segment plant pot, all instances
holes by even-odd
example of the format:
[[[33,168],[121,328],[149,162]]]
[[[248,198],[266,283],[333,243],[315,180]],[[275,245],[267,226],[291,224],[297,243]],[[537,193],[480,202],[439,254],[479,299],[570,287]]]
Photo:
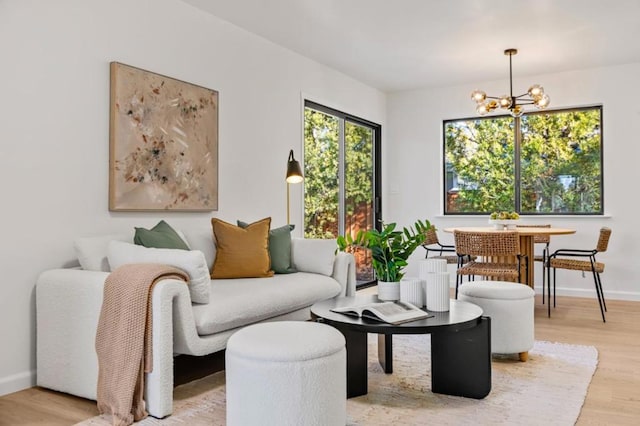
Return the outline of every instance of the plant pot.
[[[521,221],[518,219],[489,219],[489,224],[493,225],[495,229],[500,230],[507,230],[507,229],[511,230],[516,229],[517,225]]]
[[[378,299],[385,301],[396,301],[400,299],[400,282],[390,282],[378,281]]]

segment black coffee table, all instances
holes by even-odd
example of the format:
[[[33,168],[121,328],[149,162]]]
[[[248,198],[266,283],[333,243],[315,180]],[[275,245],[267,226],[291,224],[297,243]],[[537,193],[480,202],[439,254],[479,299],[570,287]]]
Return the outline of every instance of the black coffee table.
[[[431,362],[432,392],[478,399],[484,398],[491,390],[490,318],[482,316],[483,311],[479,306],[466,302],[451,299],[450,312],[432,312],[433,317],[396,325],[354,317],[339,313],[331,312],[331,308],[356,305],[379,301],[376,296],[357,296],[353,297],[337,297],[314,304],[311,308],[311,315],[314,320],[328,324],[342,332],[346,340],[347,362],[347,398],[368,394],[367,375],[367,333],[378,333],[378,359],[386,374],[392,374],[392,334],[431,334]]]

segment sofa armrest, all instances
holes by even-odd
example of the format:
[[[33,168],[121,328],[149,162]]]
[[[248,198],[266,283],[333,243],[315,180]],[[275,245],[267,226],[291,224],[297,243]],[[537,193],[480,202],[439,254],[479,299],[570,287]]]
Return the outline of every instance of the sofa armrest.
[[[332,277],[342,286],[342,290],[340,296],[355,296],[356,288],[356,266],[354,257],[351,253],[339,252],[336,255]]]
[[[102,303],[104,282],[109,273],[105,272],[89,271],[74,269],[54,269],[41,273],[36,283],[37,385],[95,400],[98,365],[95,350],[95,336]]]
[[[97,396],[98,361],[95,349],[95,339],[103,298],[104,283],[109,273],[74,269],[56,269],[43,272],[38,278],[36,286],[37,342],[37,385],[94,400]],[[182,321],[178,334],[179,339],[185,335],[193,340],[197,335],[191,309],[191,303],[188,288],[182,280],[164,279],[155,284],[152,295],[153,328],[152,332],[153,358],[153,371],[145,376],[145,397],[149,414],[161,418],[172,413],[174,328],[173,330],[174,307],[178,313],[174,315]]]

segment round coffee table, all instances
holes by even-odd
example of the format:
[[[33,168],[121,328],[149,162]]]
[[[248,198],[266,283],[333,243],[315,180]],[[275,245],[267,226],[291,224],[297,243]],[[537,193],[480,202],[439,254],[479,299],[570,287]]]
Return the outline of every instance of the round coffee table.
[[[330,311],[334,308],[365,304],[379,301],[376,296],[357,296],[353,297],[337,297],[314,304],[311,308],[311,315],[314,320],[328,324],[342,332],[346,339],[347,361],[347,398],[363,395],[368,392],[367,379],[367,333],[378,333],[378,359],[386,374],[392,374],[392,334],[431,334],[431,360],[432,392],[479,399],[484,398],[491,390],[490,318],[482,316],[482,309],[477,305],[457,300],[451,300],[449,312],[430,312],[433,316],[428,318],[396,325],[351,316]]]

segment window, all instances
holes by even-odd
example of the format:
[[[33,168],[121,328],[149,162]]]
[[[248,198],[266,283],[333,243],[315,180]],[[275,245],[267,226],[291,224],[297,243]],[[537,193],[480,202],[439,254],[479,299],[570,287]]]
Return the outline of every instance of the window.
[[[380,126],[347,114],[305,100],[304,155],[304,234],[306,238],[335,238],[348,232],[354,234],[359,230],[371,229],[377,226],[380,215]],[[356,258],[356,278],[359,284],[366,284],[374,279],[369,252],[362,251],[354,254]]]
[[[603,214],[602,131],[602,106],[531,113],[518,118],[507,116],[488,117],[444,121],[444,186],[445,214],[488,214],[494,211],[514,211],[526,215],[562,214],[585,215]]]

